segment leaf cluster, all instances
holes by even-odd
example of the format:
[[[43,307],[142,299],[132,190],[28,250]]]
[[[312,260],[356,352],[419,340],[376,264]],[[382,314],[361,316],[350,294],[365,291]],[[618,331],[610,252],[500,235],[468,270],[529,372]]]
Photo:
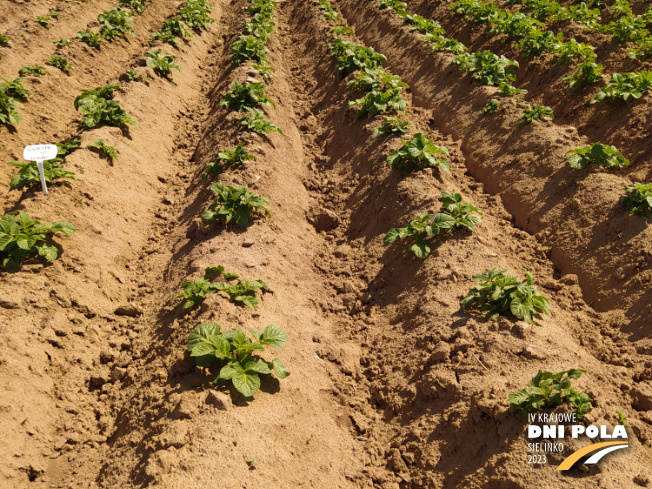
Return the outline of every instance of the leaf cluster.
[[[399,239],[409,238],[413,242],[407,249],[417,257],[423,259],[427,258],[431,252],[431,248],[425,240],[445,232],[450,233],[458,229],[464,228],[472,232],[481,221],[482,211],[470,203],[463,203],[461,193],[444,191],[442,195],[442,208],[440,212],[435,214],[421,213],[404,228],[394,228],[387,232],[384,238],[385,243],[392,243]]]
[[[571,369],[555,373],[548,371],[539,371],[527,385],[527,387],[518,392],[509,394],[510,408],[523,417],[529,412],[544,409],[551,409],[565,403],[572,404],[579,420],[592,410],[591,399],[586,393],[579,392],[571,386],[571,379],[579,379],[586,370],[576,369]]]
[[[486,50],[481,52],[460,54],[453,58],[452,63],[458,65],[463,73],[470,72],[472,77],[482,82],[483,84],[493,86],[505,82],[510,83],[516,79],[515,72],[509,69],[511,67],[519,67],[518,62],[510,60],[502,55],[499,56],[490,51]]]
[[[20,77],[26,76],[30,76],[39,77],[46,74],[45,68],[41,66],[25,66],[20,69],[19,74]]]
[[[496,99],[491,99],[486,105],[481,108],[481,112],[484,114],[492,114],[498,112],[498,111],[500,107],[500,102]]]
[[[604,167],[608,169],[613,170],[625,167],[629,165],[629,161],[619,152],[615,146],[607,145],[597,142],[584,147],[579,147],[569,151],[568,154],[571,154],[565,160],[572,169],[584,169],[588,164],[592,164]]]
[[[86,146],[86,149],[94,150],[98,152],[106,158],[112,163],[118,156],[118,152],[117,148],[106,144],[104,140],[97,140],[92,143]]]
[[[275,107],[275,103],[266,96],[265,91],[268,87],[265,83],[259,82],[252,82],[240,83],[236,81],[231,83],[231,88],[227,93],[224,99],[219,102],[220,106],[229,108],[241,112],[251,108],[256,108],[272,106]]]
[[[271,132],[276,132],[283,134],[282,130],[271,122],[271,121],[265,118],[264,112],[259,109],[253,108],[246,108],[248,114],[241,118],[239,126],[245,130],[253,132],[262,136],[266,136]]]
[[[418,14],[406,14],[404,18],[404,22],[411,25],[410,31],[417,31],[424,35],[441,36],[445,35],[445,30],[441,27],[440,23],[432,19],[428,19]]]
[[[554,54],[559,55],[558,63],[567,63],[573,60],[595,61],[596,57],[595,51],[595,47],[582,42],[577,42],[574,38],[569,41],[560,43],[554,51]]]
[[[182,288],[183,292],[174,298],[184,298],[183,310],[189,310],[202,302],[209,293],[225,292],[233,303],[255,309],[260,302],[255,296],[256,291],[260,289],[264,292],[269,292],[270,290],[266,284],[261,280],[250,281],[243,279],[239,279],[239,274],[226,272],[223,266],[205,268],[204,278],[197,279],[193,282],[187,281],[182,284]],[[210,277],[223,277],[224,281],[217,282]],[[234,284],[229,283],[237,278],[239,280]]]
[[[482,274],[473,276],[473,280],[481,283],[470,290],[468,296],[460,300],[460,305],[464,308],[475,310],[486,314],[486,320],[494,320],[504,312],[509,312],[514,316],[533,325],[533,316],[542,313],[550,315],[550,306],[548,300],[538,293],[537,288],[533,285],[534,279],[532,274],[526,270],[526,282],[519,281],[517,276],[503,274],[506,270],[499,270],[491,269]]]
[[[419,132],[412,135],[412,140],[402,140],[403,147],[396,151],[392,151],[386,160],[391,167],[404,173],[410,172],[416,169],[427,168],[440,168],[450,174],[450,167],[448,162],[444,157],[436,156],[440,154],[449,155],[447,148],[435,145],[433,140],[428,138],[425,134]]]
[[[367,47],[344,40],[340,38],[336,38],[331,43],[331,59],[336,59],[338,72],[341,76],[345,76],[357,70],[381,68],[386,57],[379,53],[375,52],[373,48]]]
[[[71,41],[64,39],[60,39],[52,42],[55,44],[56,48],[62,48],[67,46],[73,44],[73,41]]]
[[[265,45],[265,41],[255,36],[250,35],[248,36],[239,36],[231,45],[232,49],[232,53],[228,56],[236,66],[244,62],[250,60],[258,62],[264,62],[269,51]]]
[[[171,75],[173,68],[181,73],[182,71],[179,65],[175,62],[172,56],[163,54],[160,50],[150,50],[146,61],[146,65],[151,68],[160,76],[167,78]]]
[[[595,83],[602,80],[603,76],[600,72],[604,69],[604,65],[585,60],[579,65],[574,73],[567,77],[563,78],[563,81],[567,82],[572,91],[579,89],[591,83]]]
[[[179,17],[174,16],[166,21],[163,25],[160,32],[156,32],[152,34],[153,40],[161,40],[177,48],[179,43],[178,44],[177,38],[183,38],[192,36],[192,34],[184,24]]]
[[[37,254],[49,261],[55,260],[58,256],[58,249],[50,243],[49,236],[57,232],[61,232],[71,237],[75,230],[73,225],[67,221],[45,222],[41,224],[38,220],[33,219],[23,211],[18,211],[13,213],[7,213],[0,222],[0,257],[2,257],[2,264],[5,269],[18,267],[23,259],[28,255]]]
[[[630,186],[626,186],[625,189],[628,194],[621,199],[621,204],[628,210],[630,214],[635,214],[647,217],[652,216],[652,183],[641,183],[637,182]]]
[[[528,35],[519,40],[518,45],[521,51],[521,56],[526,57],[532,55],[539,55],[545,52],[556,52],[561,44],[563,39],[563,34],[559,33],[555,35],[553,31],[545,31],[538,29],[533,29]]]
[[[22,85],[22,80],[18,78],[11,81],[4,79],[0,82],[0,90],[10,97],[17,99],[25,100],[29,97],[29,93],[27,89]]]
[[[98,49],[102,42],[102,38],[100,34],[87,29],[86,31],[81,31],[77,33],[77,37],[83,42],[93,48]]]
[[[240,329],[222,332],[219,324],[207,322],[198,326],[189,334],[188,347],[191,356],[196,358],[197,366],[209,367],[216,363],[220,366],[219,372],[212,382],[216,384],[221,381],[231,381],[235,389],[246,397],[252,397],[260,388],[260,375],[275,373],[278,378],[285,379],[290,373],[277,358],[268,362],[253,353],[259,351],[264,351],[266,346],[279,350],[287,343],[287,336],[277,325],[268,325],[262,333],[255,330],[249,330],[254,342]]]
[[[101,25],[100,30],[100,35],[109,42],[112,42],[115,38],[120,37],[125,38],[127,33],[135,35],[131,23],[133,20],[133,13],[127,10],[120,8],[114,8],[99,14],[97,18]]]
[[[554,113],[550,107],[539,104],[534,104],[524,110],[522,116],[516,121],[519,123],[523,122],[530,123],[536,123],[540,122],[541,118],[545,117],[549,117],[550,119],[554,119]]]
[[[326,0],[318,0],[320,5],[319,8],[324,11],[324,19],[331,21],[336,21],[341,19],[340,14],[334,10],[333,6]]]
[[[409,122],[396,118],[384,118],[383,123],[373,131],[372,138],[376,138],[382,135],[397,134],[404,134],[408,131]]]
[[[625,101],[629,99],[639,99],[652,85],[652,71],[642,71],[636,72],[614,73],[609,81],[610,85],[604,87],[601,91],[596,94],[595,98],[591,100],[590,104],[605,102],[611,102],[618,99]]]
[[[22,120],[18,113],[16,105],[21,103],[21,101],[7,93],[2,83],[0,85],[0,123],[5,124],[17,124]]]
[[[228,167],[237,166],[242,164],[247,160],[255,160],[256,158],[248,152],[244,142],[239,142],[235,148],[227,148],[219,152],[216,159],[208,164],[206,169],[201,177],[206,178],[210,175],[217,175],[223,172]]]
[[[7,34],[1,34],[0,32],[0,46],[7,47],[8,47],[12,46],[12,42],[11,40],[12,36]]]
[[[8,165],[20,168],[19,172],[12,177],[10,183],[10,190],[20,190],[26,187],[32,187],[40,185],[40,177],[36,162],[29,162],[25,163],[14,161],[8,163]],[[57,164],[63,160],[57,158],[52,160],[48,160],[43,163],[44,175],[46,183],[50,183],[54,180],[60,178],[68,178],[76,181],[76,176],[74,172],[64,170],[62,166]]]
[[[213,224],[218,221],[223,221],[227,224],[232,221],[237,225],[245,227],[249,225],[253,212],[267,216],[271,215],[270,209],[266,205],[270,203],[267,198],[257,195],[250,191],[247,187],[238,185],[232,186],[226,186],[220,182],[218,182],[212,185],[211,190],[216,194],[215,201],[201,216],[202,220],[205,224]]]
[[[121,0],[118,5],[118,7],[132,10],[139,15],[143,14],[147,7],[147,2],[150,0]]]
[[[179,11],[180,16],[187,25],[195,31],[199,31],[207,29],[208,25],[213,23],[216,21],[209,15],[213,10],[205,0],[188,0],[185,4]]]
[[[75,98],[74,103],[75,107],[84,117],[80,127],[90,129],[102,124],[113,126],[119,126],[125,124],[132,124],[136,125],[136,121],[126,113],[117,102],[111,99],[114,91],[120,87],[116,84],[110,84],[103,86],[88,90],[83,90],[81,94]]]
[[[64,73],[69,74],[70,70],[74,69],[68,62],[67,58],[59,55],[53,55],[50,59],[46,61],[46,64],[57,68],[64,72]]]

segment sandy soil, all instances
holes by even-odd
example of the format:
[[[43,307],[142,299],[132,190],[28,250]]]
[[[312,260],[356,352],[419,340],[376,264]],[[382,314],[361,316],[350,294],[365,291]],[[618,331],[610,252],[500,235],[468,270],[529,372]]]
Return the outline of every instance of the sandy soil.
[[[156,42],[155,47],[173,55],[183,70],[166,81],[144,65],[151,36],[183,3],[154,0],[134,22],[135,35],[94,50],[79,42],[57,50],[51,42],[97,26],[96,16],[113,2],[39,1],[7,3],[0,13],[0,32],[13,35],[13,47],[1,48],[0,77],[14,79],[23,65],[41,64],[58,51],[76,68],[68,75],[47,65],[47,76],[25,79],[31,98],[20,106],[21,124],[0,127],[0,153],[5,162],[19,159],[26,144],[61,141],[76,135],[80,117],[72,102],[81,90],[112,82],[121,83],[115,98],[139,124],[128,128],[102,127],[81,133],[82,146],[102,138],[121,152],[113,164],[82,148],[64,160],[79,180],[52,184],[49,193],[8,191],[15,167],[0,168],[1,211],[23,210],[41,220],[67,219],[78,228],[74,236],[54,238],[63,255],[49,265],[35,260],[0,276],[0,486],[10,488],[260,488],[264,487],[373,488],[628,488],[652,486],[652,233],[647,220],[627,214],[618,203],[625,183],[651,180],[649,98],[612,108],[587,105],[593,93],[570,94],[561,79],[568,74],[546,57],[521,62],[516,86],[528,89],[526,100],[553,106],[557,119],[526,128],[515,124],[521,110],[510,100],[496,116],[486,117],[479,111],[495,93],[450,66],[451,54],[432,53],[399,17],[367,0],[339,0],[332,3],[360,42],[388,56],[384,67],[410,85],[407,120],[450,150],[451,174],[424,170],[404,176],[386,166],[386,154],[400,146],[400,137],[370,138],[382,117],[356,119],[346,103],[354,98],[329,58],[332,25],[311,0],[279,1],[269,59],[276,71],[267,94],[277,103],[268,116],[285,134],[272,133],[268,139],[238,131],[238,116],[218,105],[232,82],[250,80],[257,72],[230,62],[231,43],[241,32],[248,0],[212,1],[214,24],[174,48]],[[571,441],[545,464],[527,464],[526,421],[509,410],[508,394],[519,390],[540,370],[587,369],[575,384],[594,399],[585,424],[617,424],[616,410],[627,416],[629,446],[594,465],[558,472],[555,466],[587,440]],[[223,386],[215,388],[187,352],[188,332],[204,321],[261,330],[270,323],[280,325],[290,339],[278,356],[292,373],[287,379],[266,378],[253,400]],[[459,301],[474,284],[472,276],[491,268],[529,269],[553,310],[531,326],[508,317],[491,322],[460,309]],[[438,211],[442,190],[458,191],[485,212],[477,230],[437,241],[425,262],[407,254],[402,243],[384,245],[383,234],[425,211]],[[183,282],[200,277],[207,266],[219,266],[268,283],[271,291],[255,311],[238,307],[218,294],[209,295],[200,307],[184,315],[177,295]],[[213,200],[211,181],[244,185],[270,199],[271,216],[244,228],[204,227],[199,215]],[[409,1],[409,10],[440,21],[449,33],[474,50],[487,49],[516,59],[513,42],[447,15],[448,2]],[[596,140],[616,145],[633,164],[620,174],[593,170],[577,175],[563,161],[568,150]],[[244,140],[255,158],[210,180],[201,175],[218,151]],[[649,61],[632,68],[624,47],[613,48],[605,36],[587,33],[607,71],[648,68]],[[61,15],[44,29],[32,19],[53,9]],[[128,68],[145,75],[148,81],[128,82],[122,75]]]

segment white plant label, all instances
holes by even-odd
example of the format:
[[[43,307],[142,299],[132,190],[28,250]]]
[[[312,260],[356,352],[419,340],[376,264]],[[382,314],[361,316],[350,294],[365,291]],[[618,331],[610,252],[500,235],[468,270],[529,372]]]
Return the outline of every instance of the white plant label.
[[[44,175],[43,163],[44,161],[56,158],[58,150],[57,146],[52,144],[42,144],[38,145],[29,145],[24,148],[23,157],[26,161],[36,161],[42,186],[43,194],[47,195],[48,193]]]

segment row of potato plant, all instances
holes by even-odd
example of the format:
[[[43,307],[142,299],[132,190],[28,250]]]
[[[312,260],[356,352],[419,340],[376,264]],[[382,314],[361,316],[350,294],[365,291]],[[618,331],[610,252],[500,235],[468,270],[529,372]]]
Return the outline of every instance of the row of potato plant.
[[[492,269],[472,278],[479,283],[460,302],[460,306],[473,312],[484,313],[489,321],[506,313],[530,323],[540,314],[550,315],[550,302],[535,288],[533,275],[527,271],[525,281],[520,281],[517,276],[504,274],[507,270]],[[442,210],[436,214],[421,213],[405,227],[392,229],[386,235],[384,241],[389,244],[399,239],[408,238],[412,243],[408,250],[421,258],[425,258],[432,252],[426,240],[441,233],[461,228],[472,232],[480,221],[481,211],[472,204],[463,202],[460,194],[456,192],[442,192]],[[586,394],[571,387],[570,380],[579,378],[585,370],[572,369],[555,373],[540,370],[524,390],[509,395],[510,408],[520,414],[539,409],[552,409],[561,404],[570,403],[580,419],[592,409],[591,398]],[[343,67],[356,66],[352,71],[361,70],[360,74],[348,83],[349,87],[363,88],[370,85],[373,70],[382,69],[383,56],[368,48],[336,40],[330,45],[337,62],[338,71],[341,75]],[[382,124],[371,134],[374,138],[384,135],[399,135],[407,131],[408,122],[393,118],[385,117]],[[334,8],[323,0],[318,0],[324,10],[333,18]],[[332,30],[340,34],[344,32],[353,33],[348,27],[338,25]],[[382,6],[387,7],[403,3],[390,0],[381,0]],[[387,112],[405,112],[405,107],[389,106]],[[394,88],[399,86],[400,80],[397,76],[392,80]],[[412,147],[408,154],[418,155],[418,147]],[[326,3],[330,8],[323,8]],[[398,157],[394,151],[393,158]],[[409,88],[403,84],[402,88]]]
[[[44,175],[46,183],[50,184],[60,179],[76,180],[75,173],[64,168],[65,157],[81,147],[80,132],[104,125],[117,127],[137,123],[113,98],[114,92],[119,89],[119,84],[112,83],[84,91],[74,99],[74,106],[83,117],[78,127],[78,135],[57,144],[58,150],[56,158],[44,162]],[[75,229],[68,221],[46,222],[42,224],[22,211],[7,213],[0,223],[0,251],[3,267],[12,268],[19,267],[21,262],[36,255],[48,261],[58,258],[58,249],[52,244],[51,235],[59,231],[71,236]],[[18,173],[13,176],[10,183],[10,190],[20,190],[38,187],[40,180],[36,162],[23,163],[14,161],[7,164],[20,168]],[[189,0],[179,9],[184,20],[198,28],[199,22],[207,23],[213,20],[206,17],[211,10],[204,0]],[[26,99],[29,94],[22,86],[21,79],[10,82],[6,79],[0,86],[0,94],[7,94],[12,97]],[[103,140],[97,140],[84,147],[97,152],[112,163],[118,156],[118,149],[109,145]],[[152,56],[154,52],[150,51],[148,62],[161,76],[168,76],[164,69],[176,66],[170,58]],[[122,6],[135,9],[139,13],[144,12],[145,4],[139,0],[126,0],[121,2]],[[34,66],[21,68],[21,74],[39,76],[45,71],[40,67]]]
[[[406,112],[407,102],[399,97],[400,90],[409,88],[399,77],[385,72],[382,67],[385,56],[370,48],[336,37],[331,43],[331,58],[335,59],[338,76],[356,75],[346,84],[350,89],[367,91],[365,98],[349,102],[349,106],[375,107],[364,112],[371,116],[381,115],[386,116]],[[526,283],[519,282],[516,277],[503,275],[506,270],[496,271],[492,270],[473,278],[483,283],[471,291],[470,295],[461,301],[460,305],[473,311],[487,313],[488,319],[493,319],[506,311],[519,318],[532,323],[534,315],[541,313],[549,314],[550,310],[547,299],[539,294],[533,283],[533,276],[526,271]],[[420,213],[404,227],[389,229],[384,238],[384,242],[390,244],[403,238],[409,241],[408,251],[424,260],[432,252],[430,240],[462,229],[472,233],[481,220],[482,211],[471,203],[464,203],[459,192],[443,191],[442,196],[442,210],[436,214]],[[403,146],[389,155],[386,160],[390,167],[405,173],[429,167],[451,173],[448,161],[440,155],[448,155],[448,149],[438,146],[423,133],[417,132],[408,140],[402,141]],[[385,116],[383,122],[373,133],[372,137],[399,135],[407,131],[408,122]],[[324,0],[318,0],[327,20],[338,19],[331,4]],[[335,25],[333,32],[352,36],[353,32],[345,26]],[[365,103],[360,100],[382,100],[382,104]],[[497,290],[505,292],[498,295]]]
[[[652,86],[652,72],[643,71],[638,73],[617,73],[613,75],[609,85],[605,87],[599,92],[591,103],[606,101],[638,99]],[[480,53],[476,53],[477,59],[460,57],[469,54],[464,52],[456,57],[453,62],[474,73],[474,77],[486,84],[494,84],[503,77],[512,82],[512,76],[506,68],[518,64],[503,57],[499,58],[489,51]],[[575,148],[569,151],[570,157],[566,159],[570,167],[576,169],[584,169],[589,163],[612,170],[629,166],[629,161],[621,155],[615,147],[596,142],[586,147]],[[650,205],[652,201],[652,184],[644,183],[635,183],[631,185],[625,185],[625,194],[619,201],[630,213],[648,217],[652,212]],[[425,42],[435,31],[439,35],[443,35],[444,31],[436,21],[412,14],[408,11],[405,3],[398,0],[380,0],[380,8],[389,8],[415,26],[412,30],[417,30],[426,35]],[[535,104],[526,107],[518,122],[537,123],[544,117],[555,118],[551,108],[543,105]],[[572,60],[572,53],[592,59],[596,59],[592,47],[577,42],[573,39],[567,45],[562,56],[567,56]],[[480,18],[484,18],[479,12],[491,13],[495,9],[481,6],[494,3],[477,0],[463,0],[452,5],[473,3],[477,8],[487,8],[473,12]],[[525,91],[517,89],[502,81],[499,85],[501,95],[516,95]],[[495,113],[501,105],[497,99],[493,99],[482,108],[482,113]],[[493,61],[498,68],[492,71],[483,69]],[[488,60],[480,62],[481,66],[477,67],[472,63],[483,58]]]
[[[189,354],[195,358],[197,366],[209,368],[213,374],[213,384],[223,381],[231,381],[235,389],[246,397],[251,397],[260,389],[261,383],[260,375],[274,373],[280,379],[286,378],[290,373],[278,359],[267,361],[253,353],[264,350],[266,346],[279,350],[287,343],[287,336],[277,325],[268,325],[263,332],[250,329],[251,339],[238,326],[236,330],[222,332],[219,324],[209,322],[201,324],[191,331],[188,341]],[[246,11],[250,17],[243,25],[244,35],[239,36],[232,44],[232,51],[229,58],[236,67],[247,62],[268,82],[273,78],[273,70],[267,59],[268,50],[266,46],[275,31],[274,12],[276,5],[275,0],[252,0]],[[240,278],[239,273],[227,272],[221,266],[205,268],[204,277],[182,283],[182,291],[176,298],[183,298],[183,311],[190,310],[202,302],[208,294],[222,292],[236,305],[255,309],[261,301],[255,296],[258,289],[264,293],[271,291],[263,280],[248,280]],[[215,201],[201,215],[202,221],[208,226],[222,221],[227,227],[230,223],[246,228],[254,218],[270,216],[269,200],[250,191],[247,187],[240,185],[229,186],[217,181],[210,188],[215,194]],[[233,82],[219,106],[245,114],[240,121],[240,129],[254,132],[266,138],[271,131],[282,133],[280,129],[265,118],[265,110],[276,105],[265,93],[268,86],[262,82]],[[215,159],[207,165],[202,178],[216,176],[256,158],[248,152],[245,142],[239,141],[234,148],[225,148],[219,151]]]

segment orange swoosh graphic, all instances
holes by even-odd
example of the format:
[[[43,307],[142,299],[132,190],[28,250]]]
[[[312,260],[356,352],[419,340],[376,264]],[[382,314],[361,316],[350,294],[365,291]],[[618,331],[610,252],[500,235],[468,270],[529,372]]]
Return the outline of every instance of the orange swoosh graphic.
[[[610,446],[617,445],[627,444],[626,442],[620,441],[613,442],[603,442],[590,445],[579,450],[575,452],[568,457],[558,466],[556,470],[567,470],[571,468],[578,460],[589,453],[598,449]]]

